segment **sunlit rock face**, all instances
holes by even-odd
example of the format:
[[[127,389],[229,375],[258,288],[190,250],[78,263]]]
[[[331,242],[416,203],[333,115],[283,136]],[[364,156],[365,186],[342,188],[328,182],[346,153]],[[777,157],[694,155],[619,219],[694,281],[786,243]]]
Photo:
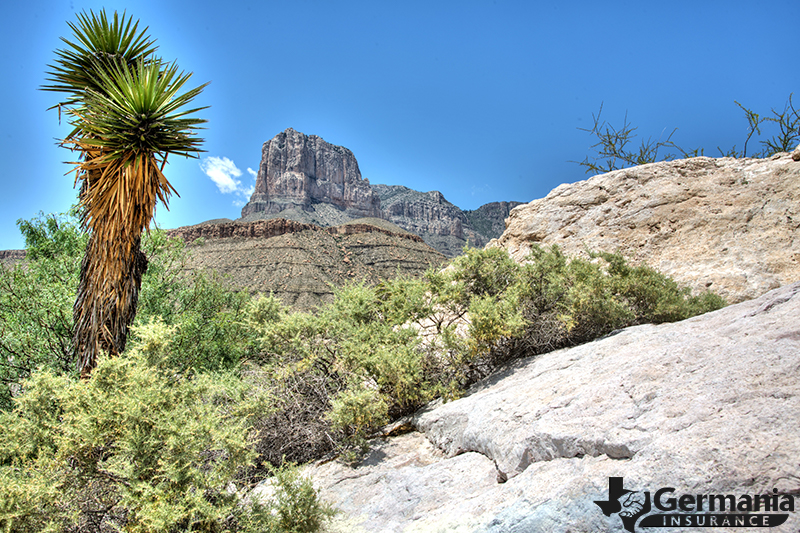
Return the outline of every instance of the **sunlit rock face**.
[[[782,153],[767,159],[745,159],[701,157],[649,164],[599,175],[584,181],[561,185],[542,198],[511,210],[504,234],[488,245],[504,247],[516,259],[522,261],[535,243],[544,246],[556,244],[568,255],[585,254],[587,250],[620,253],[632,262],[648,264],[696,292],[709,289],[734,302],[757,297],[769,290],[800,280],[800,166],[790,154]]]
[[[331,144],[314,135],[309,136],[289,128],[265,143],[262,148],[262,157],[258,172],[254,194],[242,211],[242,217],[258,213],[269,215],[293,208],[311,209],[315,203],[332,203],[352,217],[380,217],[380,199],[371,188],[368,180],[362,179],[358,164],[352,152],[346,148]]]

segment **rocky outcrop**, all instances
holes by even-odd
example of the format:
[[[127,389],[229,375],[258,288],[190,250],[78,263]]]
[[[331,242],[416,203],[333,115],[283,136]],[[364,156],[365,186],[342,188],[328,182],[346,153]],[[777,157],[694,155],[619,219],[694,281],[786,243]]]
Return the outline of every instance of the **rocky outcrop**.
[[[241,222],[250,222],[261,219],[280,218],[322,226],[335,226],[359,217],[375,217],[387,220],[406,230],[421,236],[431,246],[450,257],[460,254],[465,244],[475,247],[482,247],[491,239],[501,235],[509,209],[515,202],[496,202],[466,213],[445,199],[440,191],[420,192],[402,186],[375,184],[370,186],[369,181],[361,178],[357,162],[352,152],[346,148],[330,144],[315,135],[307,136],[290,128],[264,144],[254,193],[242,212]]]
[[[310,210],[313,205],[320,202],[333,204],[352,217],[380,217],[380,201],[369,185],[368,180],[362,179],[356,159],[350,150],[340,146],[333,145],[314,135],[308,136],[289,128],[264,144],[254,192],[250,200],[242,210],[242,217],[258,213],[275,214],[292,207]]]
[[[452,236],[458,239],[464,239],[463,215],[460,209],[445,199],[440,191],[421,192],[413,190],[403,186],[375,184],[373,188],[381,199],[381,210],[384,217],[397,225],[420,235],[427,234],[434,234],[444,236]]]
[[[325,498],[341,511],[330,530],[354,532],[410,532],[447,531],[508,533],[624,531],[619,514],[606,515],[595,502],[609,500],[609,477],[624,477],[624,489],[654,494],[661,487],[674,487],[672,496],[706,494],[758,495],[769,494],[794,503],[786,523],[770,531],[796,532],[800,526],[800,428],[800,382],[795,378],[800,364],[800,282],[767,293],[762,297],[677,323],[631,327],[594,342],[522,360],[476,386],[461,400],[430,405],[410,420],[418,432],[372,441],[371,452],[355,469],[336,462],[312,465],[306,469]]]
[[[239,223],[235,222],[189,226],[165,231],[169,237],[179,237],[190,244],[199,238],[222,239],[239,237],[240,238],[254,238],[267,239],[290,233],[295,233],[305,231],[315,231],[326,232],[332,235],[350,235],[360,233],[370,233],[374,232],[422,243],[423,239],[417,235],[402,231],[394,231],[390,229],[385,229],[373,224],[356,222],[342,225],[324,228],[311,224],[306,224],[279,218],[266,220],[261,220],[248,223]]]
[[[486,238],[493,239],[500,237],[505,230],[505,222],[509,215],[512,209],[522,204],[522,202],[507,202],[493,202],[485,204],[474,210],[463,211],[472,228]]]
[[[513,207],[519,206],[521,202],[494,202],[486,204],[473,211],[463,211],[445,199],[439,191],[419,192],[403,186],[374,184],[373,188],[380,197],[383,217],[403,228],[420,235],[430,244],[449,257],[459,256],[466,244],[472,247],[483,247],[492,239],[500,236],[505,228],[505,220]]]
[[[11,265],[15,264],[24,260],[26,256],[26,250],[0,250],[0,264]]]
[[[247,223],[227,222],[211,224],[202,224],[191,226],[186,226],[171,230],[167,230],[166,234],[170,237],[179,237],[187,243],[191,243],[200,238],[221,239],[237,237],[244,238],[270,238],[289,233],[307,230],[316,231],[323,230],[320,227],[279,218],[274,219],[262,220]]]
[[[393,185],[374,184],[373,188],[381,199],[381,211],[384,218],[405,229],[421,236],[432,246],[449,257],[453,257],[460,254],[465,244],[475,247],[482,247],[489,241],[488,237],[481,234],[474,229],[462,210],[450,202],[438,191],[420,192],[403,186]]]
[[[710,289],[735,302],[758,296],[771,289],[800,279],[800,164],[784,152],[767,159],[695,158],[650,164],[595,176],[587,180],[559,186],[543,198],[512,210],[503,236],[489,244],[504,247],[518,260],[523,260],[532,244],[549,245],[556,244],[569,254],[582,254],[586,250],[620,252],[632,261],[646,263],[696,291]]]

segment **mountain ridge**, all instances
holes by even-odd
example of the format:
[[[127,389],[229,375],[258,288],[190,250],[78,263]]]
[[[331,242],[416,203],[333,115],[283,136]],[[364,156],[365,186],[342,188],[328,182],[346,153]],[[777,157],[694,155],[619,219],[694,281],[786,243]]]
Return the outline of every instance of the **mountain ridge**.
[[[430,245],[448,257],[459,255],[465,246],[482,247],[492,239],[500,237],[505,228],[504,221],[511,209],[522,202],[491,202],[471,211],[465,211],[449,202],[440,191],[417,191],[401,185],[370,184],[369,179],[362,177],[354,154],[347,148],[328,143],[316,135],[307,135],[289,128],[264,143],[254,191],[248,203],[242,208],[241,222],[275,218],[282,218],[324,226],[335,226],[356,218],[367,217],[386,219],[406,230],[419,235]]]
[[[340,225],[326,227],[280,218],[246,222],[238,221],[188,226],[166,231],[169,236],[182,238],[187,243],[189,252],[184,271],[216,271],[231,288],[257,293],[272,293],[295,310],[308,311],[332,301],[336,288],[354,282],[373,284],[400,275],[420,276],[431,267],[439,267],[447,258],[426,244],[420,236],[408,232],[386,220],[371,218],[354,219]]]

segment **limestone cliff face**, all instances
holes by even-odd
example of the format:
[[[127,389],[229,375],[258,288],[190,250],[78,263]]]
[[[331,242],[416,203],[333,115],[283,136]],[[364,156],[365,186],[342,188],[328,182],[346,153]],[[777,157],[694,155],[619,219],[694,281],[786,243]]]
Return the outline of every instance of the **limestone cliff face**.
[[[519,205],[523,202],[513,202],[504,201],[502,202],[493,202],[485,204],[474,210],[465,211],[464,213],[467,219],[473,228],[482,235],[490,239],[496,238],[501,236],[505,229],[505,222],[509,215],[511,210]]]
[[[445,236],[450,235],[460,239],[464,239],[463,215],[460,209],[445,199],[440,191],[421,192],[415,191],[403,186],[381,185],[377,184],[373,186],[381,199],[381,209],[385,218],[415,233],[431,233]]]
[[[475,247],[483,247],[490,239],[499,237],[505,227],[504,221],[510,210],[518,202],[496,202],[482,206],[474,211],[465,212],[445,199],[440,191],[421,192],[397,185],[370,184],[368,179],[362,179],[355,156],[346,148],[328,143],[314,135],[306,135],[289,128],[264,144],[254,193],[242,212],[241,222],[253,222],[261,219],[280,218],[323,226],[336,226],[357,218],[367,217],[384,219],[422,237],[428,244],[449,257],[453,257],[461,253],[465,244]]]
[[[242,212],[243,218],[255,213],[274,214],[290,208],[310,209],[314,204],[322,202],[333,204],[353,217],[380,217],[380,200],[370,187],[368,180],[362,179],[358,164],[352,152],[344,147],[333,145],[314,135],[309,136],[289,128],[264,144],[254,193]]]
[[[558,245],[569,254],[581,254],[586,250],[620,252],[630,260],[648,264],[694,290],[711,289],[732,302],[753,298],[779,286],[800,280],[800,164],[785,152],[766,159],[744,159],[703,157],[649,164],[596,176],[584,181],[559,186],[544,198],[516,208],[511,212],[505,233],[489,246],[504,246],[517,260],[523,260],[533,244]]]

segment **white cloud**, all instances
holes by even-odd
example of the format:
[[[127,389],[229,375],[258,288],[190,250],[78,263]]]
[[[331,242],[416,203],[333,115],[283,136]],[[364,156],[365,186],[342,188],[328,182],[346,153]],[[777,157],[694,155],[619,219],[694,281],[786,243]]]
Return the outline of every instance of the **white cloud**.
[[[255,179],[257,176],[257,172],[254,170],[248,167],[247,169],[248,173],[250,173]]]
[[[243,175],[242,171],[236,166],[234,162],[226,157],[219,157],[211,156],[203,159],[200,163],[200,168],[217,186],[222,194],[229,194],[234,193],[245,200],[234,200],[234,205],[244,205],[253,193],[255,187],[253,183],[248,186],[243,185],[241,181],[237,179]],[[246,171],[254,178],[258,174],[249,167]]]
[[[231,160],[226,157],[221,158],[212,156],[203,159],[200,163],[200,167],[203,172],[214,181],[221,193],[231,193],[236,191],[241,186],[241,182],[233,178],[240,177],[242,173]]]

